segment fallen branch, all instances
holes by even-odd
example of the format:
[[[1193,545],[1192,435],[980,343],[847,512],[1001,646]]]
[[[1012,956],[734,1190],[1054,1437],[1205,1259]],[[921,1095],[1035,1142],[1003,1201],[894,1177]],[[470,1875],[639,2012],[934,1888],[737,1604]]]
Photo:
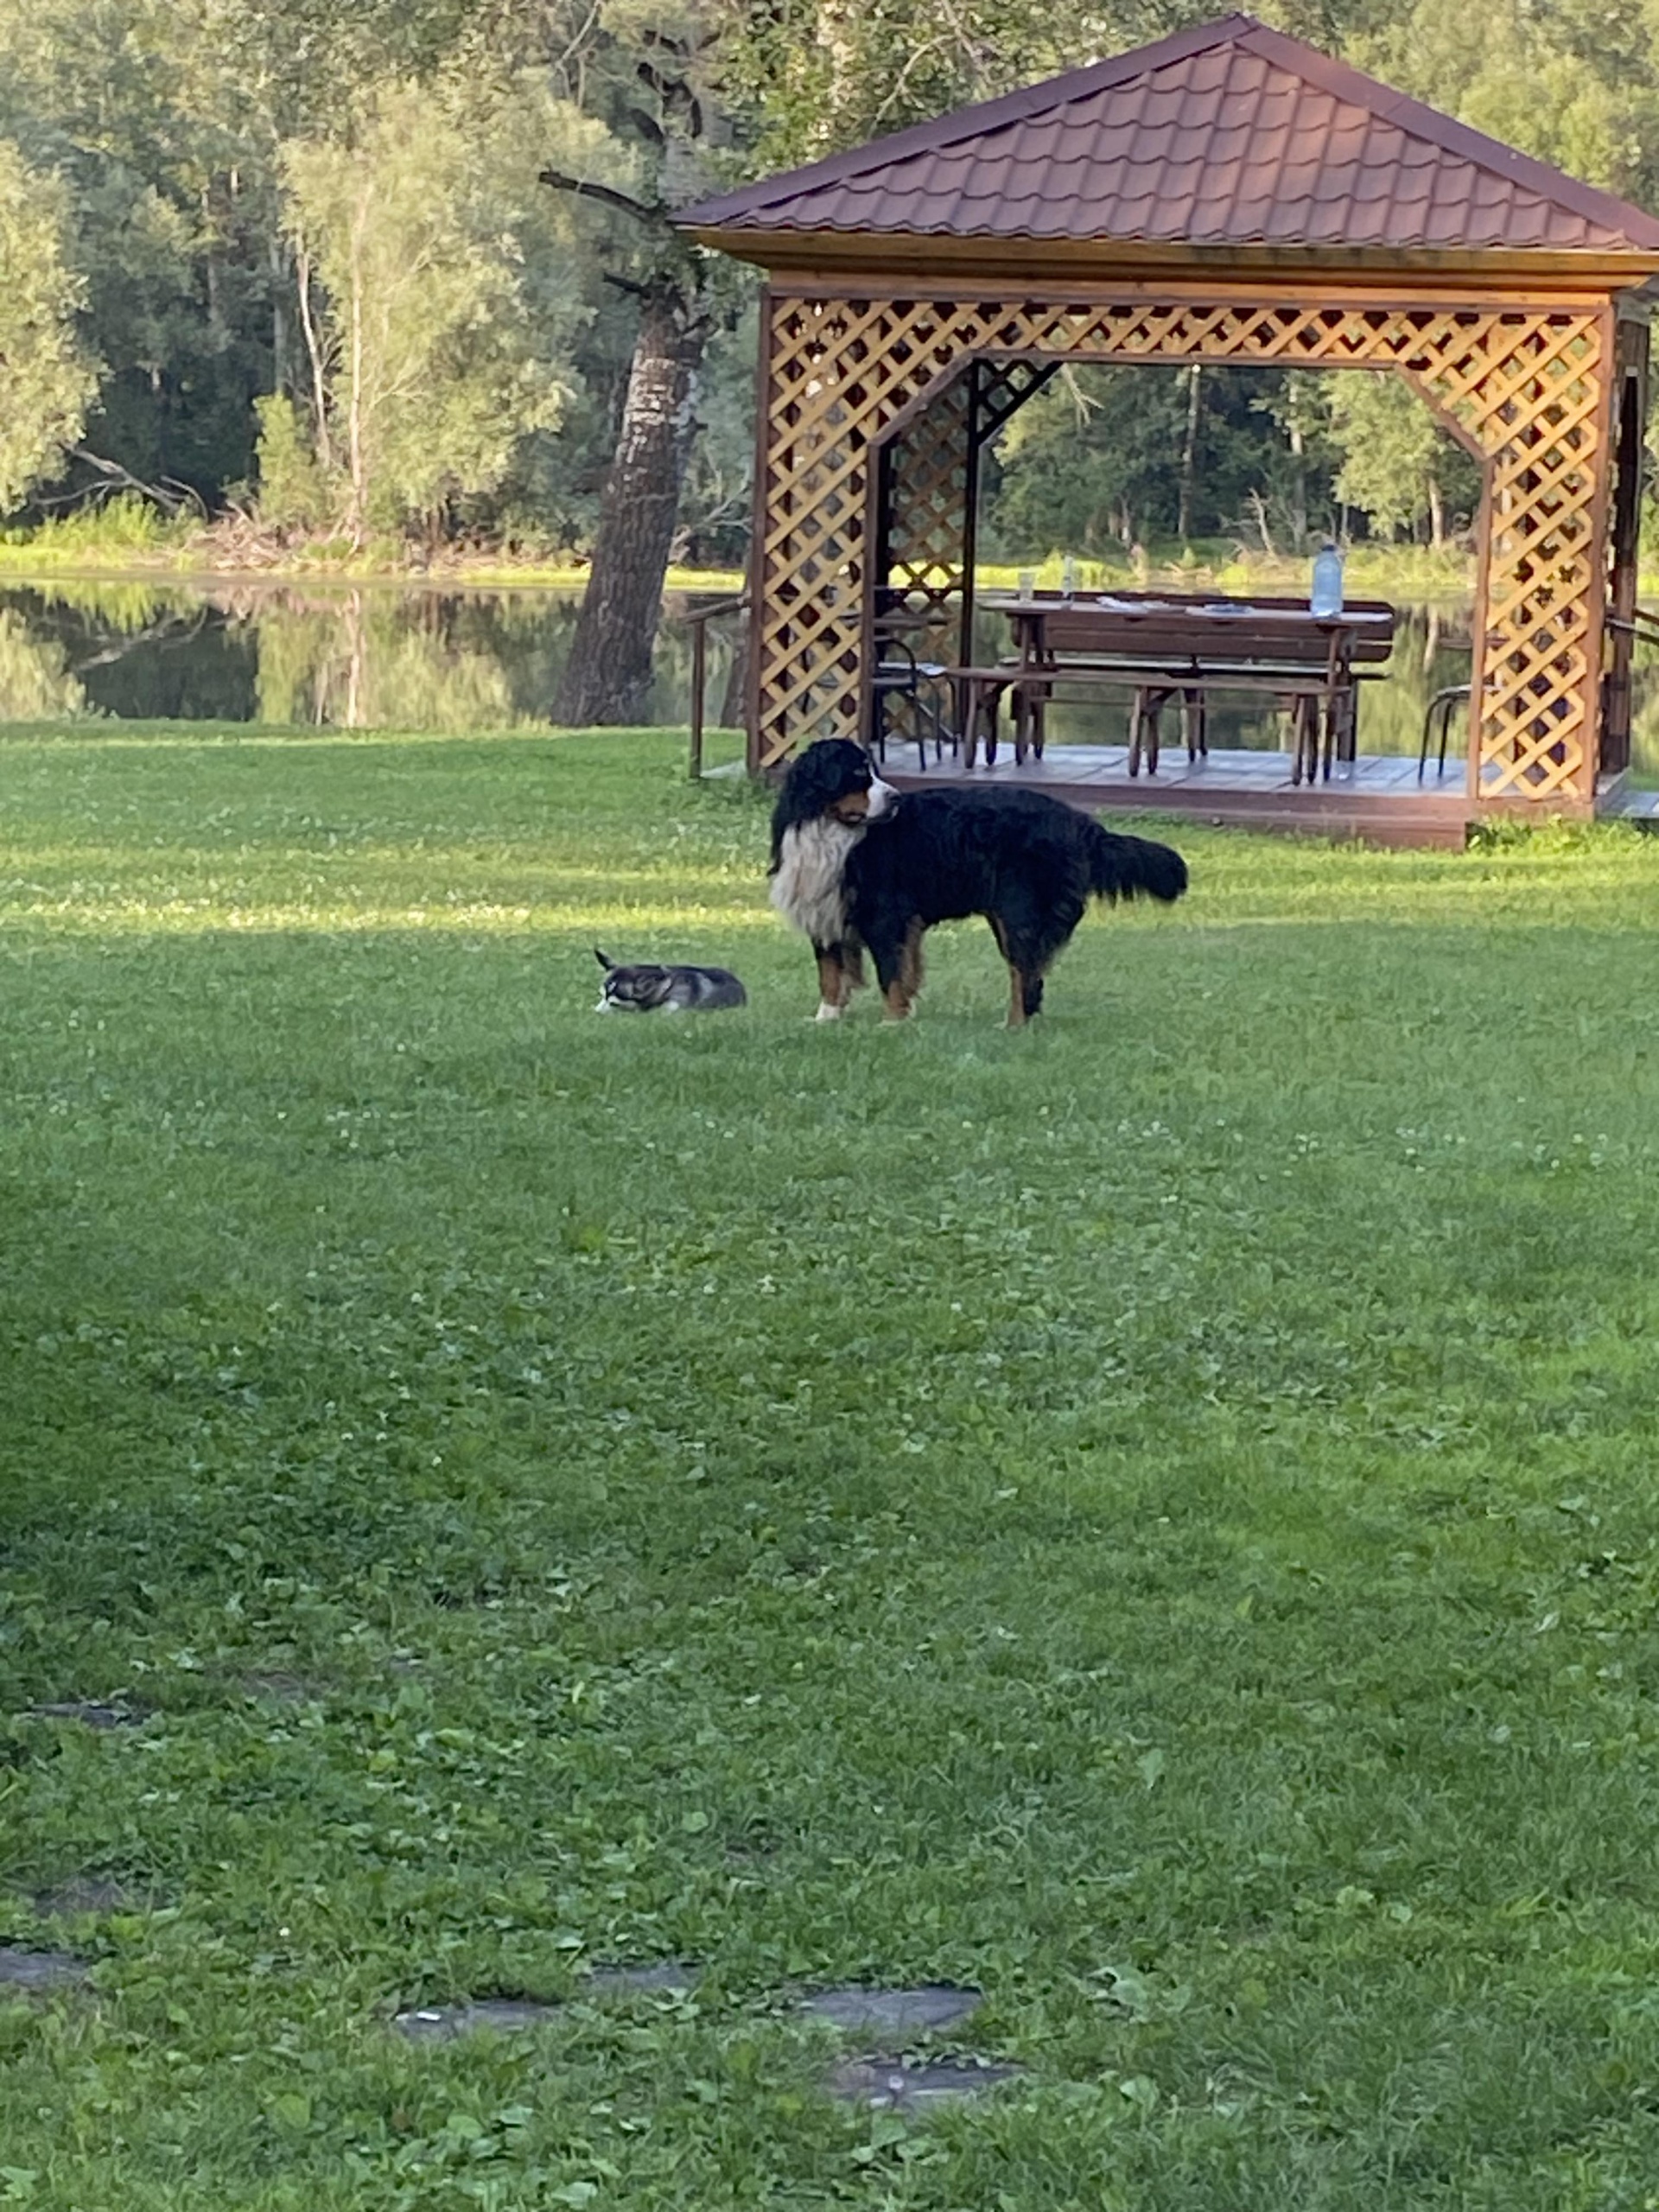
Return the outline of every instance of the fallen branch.
[[[205,522],[208,518],[207,506],[194,487],[167,478],[156,485],[139,478],[124,466],[79,444],[69,448],[73,458],[79,460],[102,477],[109,487],[135,490],[169,515],[175,515],[187,506],[194,505]]]

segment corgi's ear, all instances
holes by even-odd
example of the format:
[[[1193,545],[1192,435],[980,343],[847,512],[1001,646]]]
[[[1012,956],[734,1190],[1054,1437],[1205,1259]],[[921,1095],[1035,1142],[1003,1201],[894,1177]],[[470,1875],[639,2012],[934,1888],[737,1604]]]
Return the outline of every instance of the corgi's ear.
[[[601,950],[594,946],[594,957],[603,969],[608,972],[616,965]]]

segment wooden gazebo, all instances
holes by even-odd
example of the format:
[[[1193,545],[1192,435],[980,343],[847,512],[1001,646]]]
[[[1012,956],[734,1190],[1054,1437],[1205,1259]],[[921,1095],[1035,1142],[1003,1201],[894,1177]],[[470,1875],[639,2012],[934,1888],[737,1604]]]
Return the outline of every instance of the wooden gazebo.
[[[947,612],[971,658],[977,463],[987,442],[1063,362],[1244,363],[1398,371],[1484,467],[1467,782],[1440,798],[1463,819],[1504,808],[1585,816],[1617,801],[1629,750],[1630,654],[1652,281],[1659,269],[1659,220],[1460,124],[1243,15],[1230,17],[709,201],[679,218],[693,237],[766,269],[760,357],[749,765],[765,773],[814,736],[867,729],[874,609],[900,597]],[[1230,811],[1213,789],[1205,811]]]

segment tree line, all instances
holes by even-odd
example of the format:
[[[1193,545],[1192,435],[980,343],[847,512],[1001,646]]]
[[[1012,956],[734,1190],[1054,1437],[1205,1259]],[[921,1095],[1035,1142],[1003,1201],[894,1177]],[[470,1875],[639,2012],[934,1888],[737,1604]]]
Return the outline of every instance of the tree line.
[[[564,719],[623,719],[644,687],[664,563],[740,561],[747,533],[753,277],[684,243],[667,218],[702,195],[1206,19],[1215,0],[1098,0],[1073,13],[1019,0],[0,0],[0,516],[28,522],[119,491],[268,537],[504,546],[589,559],[591,615],[563,681]],[[1456,537],[1476,499],[1471,467],[1395,379],[1219,368],[1068,371],[1014,420],[988,478],[982,546],[1011,560],[1217,537],[1287,551],[1333,523],[1439,543]],[[1268,19],[1492,134],[1647,206],[1659,207],[1659,0],[1492,0],[1478,40],[1444,0],[1280,0]]]

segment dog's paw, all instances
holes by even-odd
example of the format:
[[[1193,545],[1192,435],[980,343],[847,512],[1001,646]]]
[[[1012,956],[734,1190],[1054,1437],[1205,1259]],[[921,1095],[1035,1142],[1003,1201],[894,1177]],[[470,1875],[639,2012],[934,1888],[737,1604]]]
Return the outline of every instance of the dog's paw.
[[[819,1023],[837,1021],[842,1016],[844,1009],[826,1001],[820,1002],[813,1020]]]

